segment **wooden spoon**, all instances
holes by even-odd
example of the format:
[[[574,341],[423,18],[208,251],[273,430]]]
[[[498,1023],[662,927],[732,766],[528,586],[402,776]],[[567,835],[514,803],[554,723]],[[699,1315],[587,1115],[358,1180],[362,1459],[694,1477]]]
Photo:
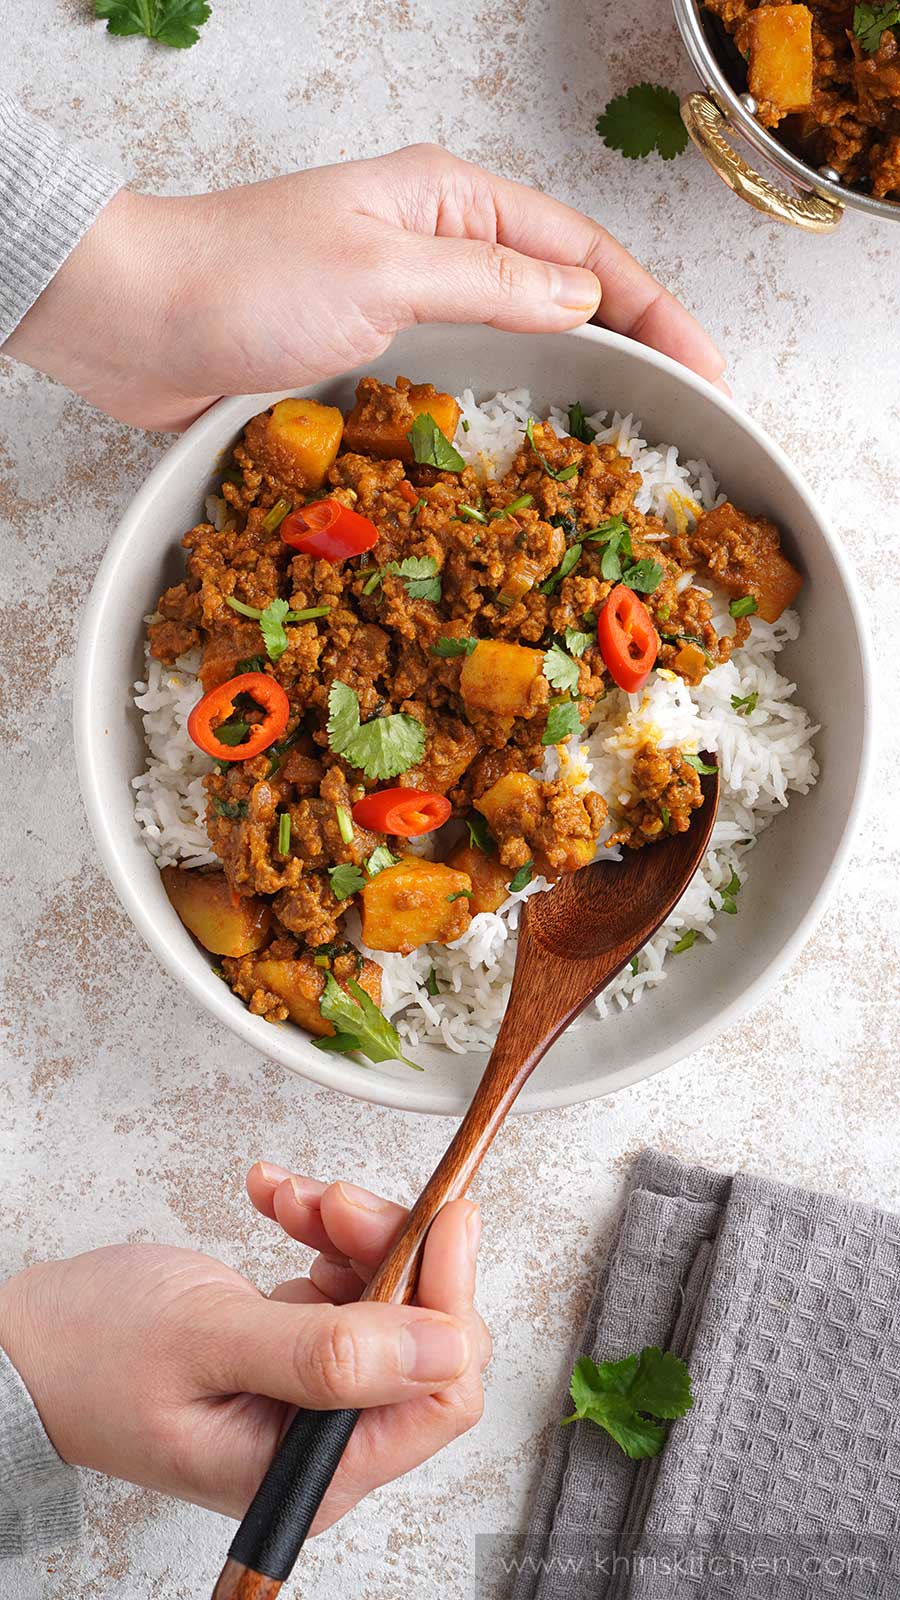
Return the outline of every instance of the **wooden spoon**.
[[[705,805],[694,813],[690,828],[655,847],[624,851],[622,861],[603,861],[562,877],[551,891],[531,897],[522,907],[514,974],[508,1006],[493,1050],[472,1101],[455,1136],[409,1214],[406,1224],[362,1298],[404,1304],[414,1293],[421,1251],[430,1225],[445,1202],[465,1194],[485,1154],[522,1087],[551,1044],[647,942],[676,905],[707,852],[718,806],[718,772],[702,777]],[[358,1418],[358,1411],[316,1412],[300,1410],[291,1424],[234,1539],[212,1600],[273,1600],[291,1571]]]

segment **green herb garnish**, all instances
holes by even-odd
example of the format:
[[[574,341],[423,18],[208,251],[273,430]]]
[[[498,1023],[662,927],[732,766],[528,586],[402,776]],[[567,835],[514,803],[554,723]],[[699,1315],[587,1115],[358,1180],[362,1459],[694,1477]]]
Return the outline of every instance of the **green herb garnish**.
[[[333,680],[328,697],[329,718],[327,726],[329,741],[332,750],[371,778],[384,779],[394,777],[416,765],[424,753],[426,736],[423,724],[405,712],[375,718],[364,724],[360,724],[359,701],[355,692],[339,680]]]
[[[884,31],[897,27],[900,23],[900,6],[889,4],[874,5],[862,4],[854,7],[853,31],[863,50],[869,55],[873,54],[879,49]]]
[[[559,482],[568,482],[577,475],[579,469],[577,462],[556,471],[550,467],[546,459],[537,447],[534,438],[534,419],[529,418],[525,430],[527,439],[534,453],[541,464],[545,473],[553,480]]]
[[[569,736],[580,732],[582,726],[577,702],[568,700],[551,706],[548,713],[545,729],[541,741],[543,745],[554,745],[561,742]]]
[[[282,812],[279,817],[278,846],[279,855],[285,856],[289,853],[291,836],[291,817],[289,812]]]
[[[460,503],[458,507],[458,512],[462,518],[486,525],[489,519],[482,510],[464,503]]]
[[[212,803],[217,814],[231,820],[247,817],[248,812],[248,804],[247,800],[233,801],[224,801],[214,795]]]
[[[701,775],[709,775],[714,774],[718,771],[718,767],[705,764],[699,754],[683,753],[683,757],[684,761]]]
[[[630,959],[629,965],[630,971],[632,975],[636,975],[639,967],[639,960],[638,956],[635,956]]]
[[[399,562],[391,561],[384,568],[375,569],[363,588],[363,595],[369,595],[382,583],[385,576],[389,574],[400,578],[411,598],[419,598],[439,602],[442,597],[442,587],[436,559],[431,556],[419,557],[408,557]]]
[[[210,17],[210,6],[203,0],[95,0],[94,13],[98,19],[106,20],[108,33],[121,37],[143,35],[165,45],[178,49],[190,48],[199,40],[198,30]]]
[[[736,897],[742,886],[742,881],[733,868],[728,884],[718,892],[721,899],[721,910],[728,915],[735,915],[737,911]]]
[[[398,864],[398,858],[394,856],[386,845],[379,845],[373,851],[366,862],[366,870],[370,878],[375,876],[380,872]]]
[[[672,953],[675,954],[683,953],[691,949],[696,942],[697,934],[697,930],[693,929],[689,929],[683,934],[672,948]]]
[[[533,858],[519,868],[510,881],[508,887],[510,893],[518,893],[532,881],[534,874],[534,863]]]
[[[279,598],[274,600],[263,610],[245,604],[229,595],[225,601],[236,613],[258,620],[269,660],[276,662],[285,652],[289,643],[284,624],[309,621],[328,614],[331,607],[321,607],[298,611],[291,611],[286,600]]]
[[[231,747],[236,747],[245,741],[250,726],[245,720],[236,719],[221,724],[214,729],[214,736],[222,744]]]
[[[587,423],[581,402],[575,402],[568,407],[568,430],[570,435],[586,445],[592,444],[596,436],[596,430]]]
[[[485,818],[478,811],[473,811],[465,818],[469,836],[469,842],[472,847],[480,849],[483,853],[488,854],[492,853],[496,847]]]
[[[263,530],[268,533],[272,533],[276,531],[292,509],[290,502],[282,498],[278,498],[265,516],[262,523]]]
[[[755,596],[749,594],[731,601],[728,608],[730,615],[734,618],[741,618],[756,613],[758,609],[758,603]]]
[[[395,1029],[364,989],[352,978],[347,979],[347,992],[336,982],[332,974],[328,972],[320,1005],[321,1017],[333,1025],[342,1039],[340,1047],[331,1040],[330,1048],[358,1051],[374,1063],[396,1059],[417,1070],[423,1070],[402,1055],[400,1040]],[[322,1041],[315,1041],[321,1047]]]
[[[425,982],[425,988],[427,993],[432,997],[437,997],[440,993],[439,984],[435,968],[432,965]]]
[[[255,655],[241,660],[236,663],[235,670],[235,675],[241,675],[247,673],[263,671],[266,665],[266,657],[262,655]]]
[[[348,845],[352,843],[354,836],[354,830],[351,815],[343,805],[337,804],[336,813],[339,831],[343,843]]]
[[[580,562],[582,555],[581,545],[576,543],[568,547],[559,565],[538,588],[539,592],[548,595],[552,594],[558,585],[574,568]]]
[[[471,655],[476,647],[478,640],[472,637],[456,638],[442,636],[429,647],[430,653],[444,659]]]
[[[407,436],[416,463],[431,466],[441,470],[461,472],[465,464],[464,459],[437,425],[430,413],[421,413],[416,418]]]
[[[639,1460],[658,1455],[665,1441],[666,1431],[661,1422],[682,1417],[693,1404],[689,1371],[684,1362],[674,1354],[646,1346],[639,1356],[631,1355],[620,1361],[597,1364],[588,1356],[576,1361],[569,1390],[576,1408],[573,1414],[563,1419],[564,1425],[579,1420],[591,1421],[606,1431],[631,1460]]]
[[[668,831],[670,826],[671,817],[669,809],[663,804],[660,807],[660,819],[665,830]]]
[[[342,901],[348,899],[365,887],[366,881],[365,875],[359,867],[353,864],[341,864],[327,870],[333,894],[337,900]]]
[[[490,518],[497,519],[506,518],[533,504],[533,496],[529,494],[524,494],[504,507],[493,509],[489,514]]]
[[[472,890],[463,889],[446,896],[447,903],[452,903],[462,898],[472,899],[474,891]]]
[[[731,706],[739,715],[748,716],[755,710],[758,703],[759,695],[758,691],[754,691],[743,697],[731,695]]]
[[[567,627],[564,634],[566,646],[573,657],[580,658],[594,639],[594,634]]]
[[[658,587],[664,576],[664,569],[656,562],[648,558],[644,558],[624,569],[621,580],[624,585],[636,592],[650,594]]]
[[[553,687],[564,691],[573,692],[578,688],[579,676],[578,662],[557,643],[553,643],[543,656],[543,673]]]
[[[631,87],[623,94],[611,100],[596,121],[596,130],[607,145],[629,158],[645,157],[655,149],[666,160],[673,159],[687,148],[688,134],[681,119],[678,97],[672,90],[662,86],[645,82]]]

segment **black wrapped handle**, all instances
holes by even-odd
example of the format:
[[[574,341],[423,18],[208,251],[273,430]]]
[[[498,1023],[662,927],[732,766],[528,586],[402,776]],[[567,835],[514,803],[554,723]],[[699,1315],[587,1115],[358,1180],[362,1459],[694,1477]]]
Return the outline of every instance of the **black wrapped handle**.
[[[228,1553],[231,1559],[252,1571],[282,1583],[290,1575],[316,1514],[335,1473],[360,1415],[358,1410],[317,1411],[300,1409],[291,1423],[237,1531]]]

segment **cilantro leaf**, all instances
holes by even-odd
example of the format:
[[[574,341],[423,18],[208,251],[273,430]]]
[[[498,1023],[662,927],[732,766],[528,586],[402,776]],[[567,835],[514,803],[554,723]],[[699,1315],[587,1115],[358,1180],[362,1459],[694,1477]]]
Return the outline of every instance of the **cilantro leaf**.
[[[672,948],[672,953],[675,954],[683,953],[691,949],[696,942],[697,934],[697,929],[689,929],[682,935]]]
[[[543,655],[543,673],[553,687],[566,691],[573,692],[577,689],[579,678],[578,664],[558,643],[554,643]]]
[[[241,675],[247,673],[264,671],[266,663],[266,657],[262,655],[255,655],[238,661],[235,666],[235,675]]]
[[[447,659],[464,655],[471,655],[479,641],[473,637],[456,638],[443,636],[429,647],[431,653],[443,659]]]
[[[347,993],[328,972],[319,1006],[322,1017],[333,1025],[338,1033],[347,1036],[341,1048],[357,1050],[375,1063],[396,1059],[417,1070],[423,1070],[402,1055],[400,1040],[396,1030],[362,987],[352,978],[347,979]]]
[[[742,882],[733,867],[728,884],[718,891],[721,899],[721,911],[729,915],[735,915],[737,911],[736,897],[742,887]]]
[[[645,82],[631,87],[622,95],[611,100],[596,121],[596,131],[610,148],[617,149],[628,158],[647,157],[654,149],[667,161],[684,152],[689,137],[681,119],[678,97],[671,89]]]
[[[580,562],[582,555],[581,545],[576,543],[568,547],[559,565],[538,588],[539,592],[550,596],[559,584],[574,568]]]
[[[731,695],[731,706],[739,715],[748,716],[755,710],[758,703],[759,695],[759,691],[754,691],[743,697]]]
[[[215,737],[221,744],[235,748],[245,741],[249,728],[249,724],[241,719],[235,720],[220,724],[215,729]]]
[[[436,560],[432,555],[423,557],[408,557],[399,562],[393,561],[388,563],[382,572],[398,576],[402,580],[410,597],[426,599],[438,602],[442,599],[442,587]]]
[[[440,988],[435,968],[432,966],[426,979],[425,986],[426,992],[432,997],[437,997],[440,993]]]
[[[577,702],[569,700],[551,706],[548,713],[545,729],[541,741],[543,745],[553,745],[562,741],[572,734],[579,733],[582,726]]]
[[[648,558],[643,558],[623,571],[621,580],[626,586],[639,593],[652,594],[658,586],[664,577],[664,570],[658,563]]]
[[[406,713],[397,713],[374,718],[360,725],[358,697],[355,692],[339,680],[333,680],[328,698],[329,716],[327,727],[329,742],[333,751],[371,778],[384,779],[397,776],[420,761],[425,749],[426,735],[423,724]]]
[[[366,870],[370,878],[375,876],[380,872],[398,864],[398,858],[394,856],[386,845],[378,845],[366,861]]]
[[[862,4],[854,7],[853,31],[863,50],[868,54],[874,54],[879,48],[884,31],[900,25],[900,5],[882,4],[878,5]]]
[[[555,470],[551,468],[543,455],[538,449],[534,439],[534,419],[529,418],[525,430],[528,441],[534,453],[541,464],[545,473],[555,481],[560,482],[568,482],[578,474],[578,463],[571,464],[560,470]]]
[[[358,866],[351,864],[341,864],[329,869],[328,874],[333,894],[337,900],[342,901],[348,899],[366,886],[366,877]]]
[[[244,800],[231,802],[221,800],[218,796],[214,796],[212,802],[214,810],[217,814],[231,820],[247,817],[248,812],[248,802]]]
[[[470,844],[473,848],[477,848],[488,854],[494,852],[495,844],[490,832],[485,818],[478,811],[473,811],[466,818]]]
[[[731,601],[728,608],[730,615],[734,618],[741,618],[756,613],[758,609],[758,603],[754,595],[749,594]]]
[[[432,466],[440,470],[459,472],[463,470],[465,464],[464,459],[440,429],[431,415],[426,412],[417,416],[407,436],[416,463]]]
[[[189,48],[199,40],[198,30],[210,17],[210,6],[203,0],[95,0],[95,17],[107,21],[107,32],[120,37],[142,35],[174,48]]]
[[[508,886],[510,893],[520,892],[532,881],[534,864],[533,860],[529,860],[515,873]]]
[[[666,1431],[661,1423],[683,1416],[693,1403],[689,1372],[684,1362],[670,1352],[663,1352],[655,1347],[645,1347],[639,1356],[633,1354],[621,1361],[596,1364],[590,1357],[582,1357],[575,1365],[569,1387],[576,1411],[562,1421],[589,1420],[605,1430],[631,1459],[638,1460],[657,1455],[665,1443]]]
[[[463,889],[446,896],[447,903],[453,903],[461,898],[465,898],[469,899],[473,898],[474,891],[470,889]]]
[[[570,654],[579,659],[594,639],[594,634],[567,627],[564,634],[565,642]]]
[[[700,774],[705,775],[715,774],[718,770],[717,766],[705,764],[699,754],[689,753],[683,753],[683,758],[685,762]]]
[[[617,514],[598,526],[576,535],[578,542],[585,542],[606,543],[612,539],[618,537],[622,547],[629,556],[632,554],[629,525],[621,515]]]
[[[571,436],[588,445],[592,443],[596,436],[596,430],[587,423],[581,402],[575,402],[568,407],[568,429]]]
[[[308,621],[328,614],[331,607],[320,607],[299,611],[292,611],[285,599],[277,598],[262,610],[228,596],[226,602],[236,613],[258,620],[269,659],[275,663],[287,650],[288,640],[284,625],[285,621],[294,623]]]

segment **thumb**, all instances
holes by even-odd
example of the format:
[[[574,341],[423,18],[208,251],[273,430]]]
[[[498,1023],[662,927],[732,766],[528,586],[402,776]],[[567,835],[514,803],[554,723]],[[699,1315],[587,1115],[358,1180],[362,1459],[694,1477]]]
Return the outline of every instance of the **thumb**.
[[[540,260],[496,243],[458,238],[404,234],[396,270],[404,280],[396,285],[398,302],[410,307],[412,322],[436,321],[486,323],[507,331],[534,332],[559,331],[582,324],[596,311],[601,299],[601,283],[594,273],[584,268]]]
[[[363,1302],[340,1306],[289,1304],[243,1295],[234,1297],[224,1316],[220,1304],[211,1317],[209,1351],[213,1352],[213,1385],[218,1392],[259,1394],[315,1409],[359,1408],[388,1404],[419,1396],[450,1386],[464,1371],[470,1358],[469,1335],[456,1319],[423,1309]]]

